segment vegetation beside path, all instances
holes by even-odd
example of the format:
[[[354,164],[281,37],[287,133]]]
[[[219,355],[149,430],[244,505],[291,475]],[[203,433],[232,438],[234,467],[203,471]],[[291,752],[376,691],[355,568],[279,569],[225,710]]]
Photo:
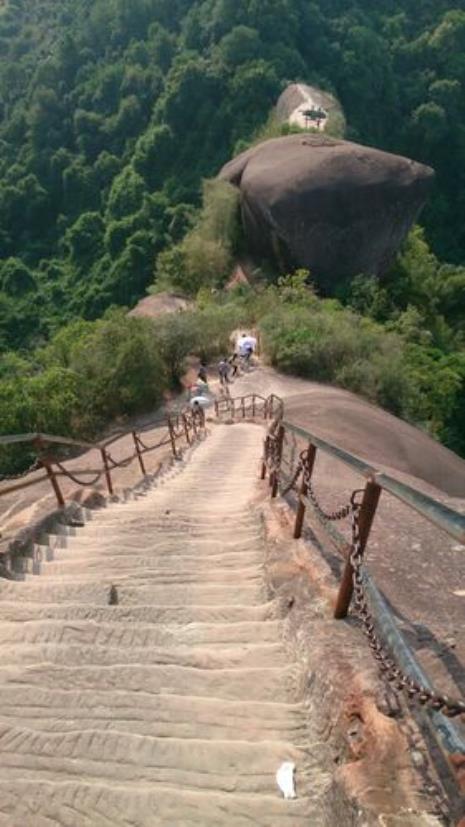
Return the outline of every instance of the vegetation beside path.
[[[439,333],[426,327],[420,313],[410,306],[382,325],[367,308],[368,302],[388,302],[389,292],[363,280],[357,282],[345,305],[339,300],[320,298],[308,281],[307,271],[298,271],[272,285],[240,286],[228,292],[200,290],[195,308],[154,319],[128,317],[121,309],[112,310],[96,322],[75,322],[62,329],[47,345],[24,358],[10,353],[0,359],[0,417],[2,433],[45,431],[91,439],[113,420],[148,411],[159,405],[165,392],[179,386],[188,354],[211,361],[229,352],[231,332],[241,326],[256,326],[261,331],[263,358],[283,372],[345,388],[418,425],[463,455],[463,391],[465,376],[465,353],[439,346]],[[20,470],[31,459],[24,448],[2,449],[2,473]],[[422,246],[421,237],[415,235],[409,244]],[[364,303],[365,315],[357,308]]]

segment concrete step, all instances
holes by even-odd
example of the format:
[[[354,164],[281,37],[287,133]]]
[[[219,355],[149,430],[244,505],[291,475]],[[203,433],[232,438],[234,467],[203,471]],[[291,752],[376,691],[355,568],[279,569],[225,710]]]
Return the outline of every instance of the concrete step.
[[[276,794],[276,790],[266,795],[252,795],[236,791],[226,793],[222,792],[180,789],[170,784],[153,787],[149,784],[123,784],[107,781],[98,783],[85,779],[64,782],[30,779],[9,779],[0,782],[1,803],[0,808],[0,827],[64,827],[110,827],[126,827],[130,824],[141,827],[242,827],[328,827],[327,815],[318,804],[319,786],[313,798],[301,797],[293,801],[285,801]],[[34,800],[34,813],[30,811],[27,803]],[[62,821],[64,812],[68,822]],[[11,811],[16,814],[11,822]]]
[[[0,658],[0,752],[3,760],[0,784],[0,827],[238,827],[296,827],[328,825],[320,808],[328,787],[328,774],[321,762],[319,744],[309,744],[305,712],[301,703],[302,671],[290,658],[283,643],[277,604],[269,598],[263,575],[266,546],[261,519],[254,506],[256,477],[263,433],[253,425],[239,425],[232,429],[221,425],[192,453],[190,463],[180,463],[156,486],[95,513],[83,512],[84,528],[58,526],[55,534],[44,534],[16,581],[0,581]],[[276,771],[286,759],[296,763],[298,800],[284,802],[276,782]],[[109,605],[110,585],[117,585],[117,605]]]
[[[254,643],[275,644],[280,641],[280,621],[261,622],[245,621],[234,623],[195,623],[170,625],[116,622],[85,620],[71,622],[65,622],[61,619],[15,622],[3,622],[0,627],[0,647],[36,646],[45,644],[68,645],[76,644],[101,647],[119,647],[128,649],[179,646],[200,646],[204,644],[217,647]]]

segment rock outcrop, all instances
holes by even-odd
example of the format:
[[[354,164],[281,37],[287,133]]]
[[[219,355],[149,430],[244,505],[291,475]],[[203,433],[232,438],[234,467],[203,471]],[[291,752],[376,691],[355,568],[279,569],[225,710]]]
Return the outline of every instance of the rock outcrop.
[[[272,259],[282,271],[297,266],[308,268],[321,286],[327,288],[361,273],[378,276],[385,273],[428,196],[434,175],[432,169],[409,159],[323,135],[299,134],[267,141],[244,152],[223,167],[219,176],[240,188],[243,225],[250,253],[258,257]]]

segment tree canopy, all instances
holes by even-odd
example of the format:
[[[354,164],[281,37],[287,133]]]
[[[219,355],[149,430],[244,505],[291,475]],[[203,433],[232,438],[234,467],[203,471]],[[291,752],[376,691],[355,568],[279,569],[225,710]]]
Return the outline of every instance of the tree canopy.
[[[440,0],[396,0],[374,4],[365,0],[108,0],[35,0],[4,0],[0,7],[0,267],[29,273],[28,278],[2,278],[2,340],[15,347],[12,319],[29,291],[30,330],[23,326],[24,345],[35,344],[61,321],[80,316],[95,318],[109,305],[142,295],[151,277],[151,265],[156,255],[179,241],[179,226],[169,218],[179,207],[185,211],[199,206],[202,178],[213,176],[238,146],[246,144],[264,123],[281,90],[290,80],[320,83],[340,97],[350,125],[348,137],[411,156],[436,167],[438,188],[424,214],[427,236],[436,254],[450,263],[462,263],[465,256],[465,230],[461,218],[465,196],[465,11]],[[134,270],[143,257],[144,278]]]

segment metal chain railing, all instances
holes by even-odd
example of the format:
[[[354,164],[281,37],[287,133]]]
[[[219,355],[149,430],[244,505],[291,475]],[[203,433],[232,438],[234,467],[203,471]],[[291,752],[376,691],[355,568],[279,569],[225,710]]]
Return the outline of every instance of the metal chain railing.
[[[97,472],[88,472],[91,473],[96,473],[96,476],[92,480],[83,482],[85,481],[80,480],[62,464],[59,461],[55,460],[56,465],[62,474],[76,484],[86,487],[90,487],[94,485],[101,477],[104,472],[104,470]]]
[[[353,572],[354,602],[355,613],[361,622],[371,650],[381,672],[387,681],[394,684],[396,689],[403,692],[412,700],[435,711],[439,711],[450,718],[465,715],[465,701],[451,698],[421,685],[400,669],[386,651],[376,631],[374,622],[365,593],[363,572],[364,564],[364,550],[361,542],[359,520],[361,504],[356,501],[357,495],[364,492],[357,490],[353,492],[349,503],[332,512],[327,512],[320,504],[313,488],[311,480],[311,472],[308,461],[310,451],[306,449],[299,454],[299,461],[291,479],[285,487],[279,490],[283,497],[296,487],[297,482],[301,475],[307,491],[307,495],[315,509],[325,521],[338,521],[351,516],[351,541],[349,557]],[[271,473],[279,477],[281,466],[281,451],[279,437],[271,431],[265,439],[264,458],[265,463]]]
[[[115,468],[125,468],[132,463],[133,460],[137,457],[137,453],[132,454],[128,457],[121,461],[116,461],[107,451],[107,459],[111,464],[112,469]]]
[[[396,689],[407,694],[410,699],[433,710],[438,711],[449,717],[454,717],[465,714],[465,701],[457,699],[452,699],[446,695],[440,694],[428,688],[421,686],[396,665],[392,658],[388,655],[376,632],[374,622],[365,593],[363,572],[364,564],[364,554],[361,543],[359,525],[360,504],[355,501],[355,497],[358,492],[353,492],[350,505],[352,538],[350,556],[350,560],[353,570],[354,601],[355,612],[361,622],[369,643],[370,648],[382,674],[387,681],[395,684]]]
[[[308,448],[300,453],[300,460],[291,479],[285,488],[281,489],[281,495],[285,496],[292,490],[296,490],[296,484],[300,476],[302,475],[307,488],[307,494],[315,509],[325,521],[338,521],[347,518],[351,512],[351,505],[347,504],[332,512],[328,512],[321,506],[319,502],[311,480],[311,476],[308,465]]]

